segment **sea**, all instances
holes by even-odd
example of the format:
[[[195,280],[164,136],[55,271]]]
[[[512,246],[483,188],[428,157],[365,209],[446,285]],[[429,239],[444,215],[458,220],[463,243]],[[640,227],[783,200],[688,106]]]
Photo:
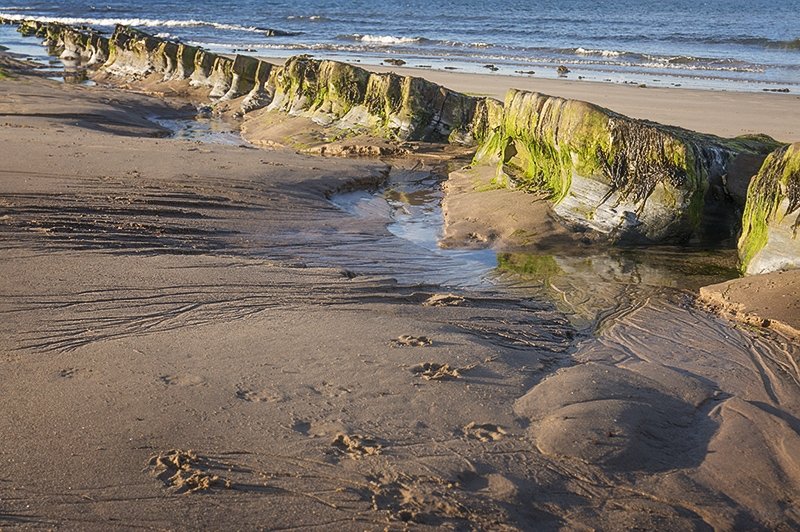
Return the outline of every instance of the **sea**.
[[[308,0],[286,1],[250,0],[108,0],[95,2],[77,1],[0,0],[0,17],[15,19],[36,19],[88,25],[111,32],[116,23],[134,26],[165,38],[176,39],[215,51],[279,58],[298,54],[377,65],[393,59],[403,61],[407,67],[550,78],[559,77],[558,67],[566,67],[568,78],[592,81],[725,90],[800,92],[800,0],[413,0],[382,2],[366,0]]]

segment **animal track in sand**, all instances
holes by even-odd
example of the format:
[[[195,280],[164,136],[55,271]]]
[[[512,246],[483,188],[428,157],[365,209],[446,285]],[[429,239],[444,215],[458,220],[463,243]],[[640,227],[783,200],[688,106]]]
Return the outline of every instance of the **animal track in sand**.
[[[209,472],[210,464],[208,460],[197,455],[194,451],[170,450],[150,457],[147,464],[147,468],[151,469],[153,474],[175,493],[191,493],[208,490],[215,486],[233,487],[230,481]]]
[[[236,390],[236,397],[241,400],[249,402],[276,402],[281,399],[281,395],[265,390],[260,390],[260,391],[249,389],[240,388]]]
[[[331,444],[336,451],[353,459],[359,459],[365,456],[369,456],[381,454],[382,447],[375,440],[359,435],[349,435],[342,433],[338,433]]]
[[[159,380],[165,385],[186,386],[203,386],[207,384],[207,382],[203,377],[190,375],[165,375],[167,374],[159,376]]]
[[[469,438],[476,439],[482,442],[489,442],[498,441],[508,434],[506,430],[497,425],[489,423],[479,424],[475,422],[471,422],[463,428],[463,433]]]
[[[74,377],[79,370],[76,368],[66,368],[59,371],[58,375],[63,378],[70,378]]]
[[[409,335],[402,335],[390,342],[393,347],[422,347],[427,346],[432,344],[432,340],[425,336],[421,336],[417,337]]]
[[[416,365],[411,368],[411,372],[418,376],[419,376],[426,380],[452,380],[461,378],[461,371],[468,371],[471,367],[461,369],[457,368],[453,368],[448,364],[442,364],[431,362],[425,362],[420,364]]]

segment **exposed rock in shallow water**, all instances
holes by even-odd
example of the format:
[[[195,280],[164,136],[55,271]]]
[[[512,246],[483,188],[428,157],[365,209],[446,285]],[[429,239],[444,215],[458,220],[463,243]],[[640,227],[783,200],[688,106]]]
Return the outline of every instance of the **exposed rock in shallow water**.
[[[393,141],[416,140],[479,146],[474,164],[497,167],[496,183],[550,196],[556,214],[574,228],[593,231],[618,241],[655,242],[697,238],[716,241],[734,236],[738,231],[745,184],[768,152],[779,146],[769,137],[752,137],[729,140],[629,118],[589,103],[512,90],[504,102],[465,95],[420,78],[387,73],[380,74],[340,62],[315,60],[308,56],[292,57],[281,68],[248,56],[226,57],[174,41],[161,39],[130,27],[118,26],[109,39],[88,28],[73,28],[59,24],[21,21],[19,31],[43,37],[57,53],[97,67],[102,74],[122,77],[126,82],[147,79],[149,83],[181,81],[213,101],[234,101],[228,109],[245,113],[262,108],[311,119],[323,129],[316,144],[323,145],[356,135]],[[266,116],[256,118],[272,124]]]
[[[712,213],[734,218],[736,205],[725,188],[730,166],[741,155],[760,157],[778,143],[769,138],[746,138],[729,140],[626,117],[592,104],[511,89],[508,93],[502,110],[492,105],[478,114],[474,126],[474,137],[483,140],[475,158],[475,165],[497,165],[497,185],[509,185],[550,196],[556,213],[571,225],[596,231],[620,241],[651,242],[686,239],[694,235],[704,219],[712,226]]]
[[[269,109],[307,116],[324,125],[335,125],[345,129],[361,128],[382,136],[399,140],[464,141],[470,136],[471,124],[480,100],[442,87],[424,79],[390,73],[383,74],[371,73],[362,68],[334,61],[318,61],[306,56],[298,56],[289,59],[274,78],[275,96]]]
[[[758,174],[752,181],[748,190],[747,201],[742,223],[743,231],[738,246],[743,271],[749,274],[765,273],[785,269],[800,268],[800,240],[797,234],[800,221],[800,142],[776,150],[766,158]]]
[[[473,120],[478,109],[487,107],[486,100],[465,95],[420,78],[392,74],[375,74],[355,66],[333,61],[318,61],[304,55],[290,58],[282,68],[251,57],[239,55],[231,58],[180,43],[155,37],[134,28],[118,25],[112,36],[106,39],[89,30],[71,28],[56,23],[20,22],[19,29],[22,33],[46,36],[50,42],[57,42],[62,52],[99,66],[102,73],[134,81],[158,76],[157,81],[187,80],[192,88],[209,90],[207,95],[211,100],[224,101],[243,97],[240,110],[245,113],[267,106],[271,109],[312,118],[317,123],[347,131],[352,130],[394,140],[419,140],[473,144]]]

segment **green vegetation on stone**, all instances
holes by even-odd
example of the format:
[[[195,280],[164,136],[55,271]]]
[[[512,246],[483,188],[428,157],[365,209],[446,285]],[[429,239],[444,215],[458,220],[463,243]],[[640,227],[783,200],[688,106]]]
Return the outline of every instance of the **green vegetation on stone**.
[[[772,222],[790,215],[800,208],[800,142],[780,148],[769,155],[764,162],[759,172],[750,183],[742,223],[742,234],[738,243],[738,248],[742,271],[746,271],[750,261],[767,245],[769,238],[769,227]],[[788,200],[785,212],[781,213],[779,209],[784,200]],[[794,225],[796,229],[800,220],[799,216]]]

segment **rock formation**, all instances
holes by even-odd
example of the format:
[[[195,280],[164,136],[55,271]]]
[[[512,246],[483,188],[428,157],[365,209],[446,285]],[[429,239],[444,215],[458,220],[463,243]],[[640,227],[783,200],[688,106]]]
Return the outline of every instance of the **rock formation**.
[[[716,210],[733,211],[736,207],[734,202],[726,209],[713,205],[730,199],[725,186],[733,162],[741,155],[756,156],[774,148],[778,143],[767,137],[725,139],[626,117],[592,104],[511,89],[503,106],[487,103],[473,124],[475,138],[482,139],[473,165],[495,165],[497,183],[548,195],[558,215],[571,225],[597,231],[619,241],[646,242],[684,240],[695,234],[705,216]]]
[[[111,37],[106,38],[88,28],[73,28],[55,23],[23,21],[17,26],[20,32],[45,38],[55,54],[81,60],[88,66],[97,66],[104,75],[119,76],[131,81],[157,76],[162,81],[188,80],[190,87],[208,90],[207,97],[218,102],[242,97],[241,110],[246,113],[263,107],[312,118],[320,124],[347,129],[362,129],[366,132],[394,140],[448,141],[472,144],[472,121],[483,100],[455,92],[421,78],[392,74],[376,74],[359,67],[333,61],[318,61],[304,55],[290,58],[283,67],[275,68],[269,63],[240,54],[230,58],[178,42],[162,39],[130,27],[118,26]]]
[[[800,218],[800,142],[778,149],[767,157],[759,172],[750,183],[742,224],[742,235],[739,241],[738,248],[743,271],[749,274],[765,273],[785,269],[800,268],[800,241],[797,234]]]
[[[335,125],[345,129],[362,128],[379,136],[399,140],[412,140],[468,142],[471,125],[479,99],[452,91],[421,78],[399,75],[392,73],[381,74],[371,73],[362,68],[334,61],[318,61],[306,56],[298,56],[289,59],[274,77],[275,92],[274,99],[268,108],[295,114],[303,114],[324,125]]]
[[[727,139],[629,118],[589,103],[514,90],[509,91],[504,102],[462,94],[420,78],[389,73],[377,74],[353,65],[298,56],[288,59],[282,68],[249,56],[228,57],[175,41],[158,38],[133,28],[119,25],[109,38],[89,28],[20,20],[19,32],[44,38],[53,53],[96,69],[103,76],[160,83],[184,82],[204,98],[246,114],[260,108],[308,118],[321,127],[333,130],[332,138],[363,135],[394,141],[423,141],[478,146],[473,166],[493,168],[497,186],[512,186],[549,197],[558,216],[569,226],[602,234],[615,241],[630,242],[683,241],[722,226],[729,237],[738,231],[745,186],[766,155],[780,144],[764,136]],[[763,236],[751,237],[751,228],[742,239],[745,262],[752,260],[756,242],[766,242]],[[751,218],[762,207],[748,207]]]

